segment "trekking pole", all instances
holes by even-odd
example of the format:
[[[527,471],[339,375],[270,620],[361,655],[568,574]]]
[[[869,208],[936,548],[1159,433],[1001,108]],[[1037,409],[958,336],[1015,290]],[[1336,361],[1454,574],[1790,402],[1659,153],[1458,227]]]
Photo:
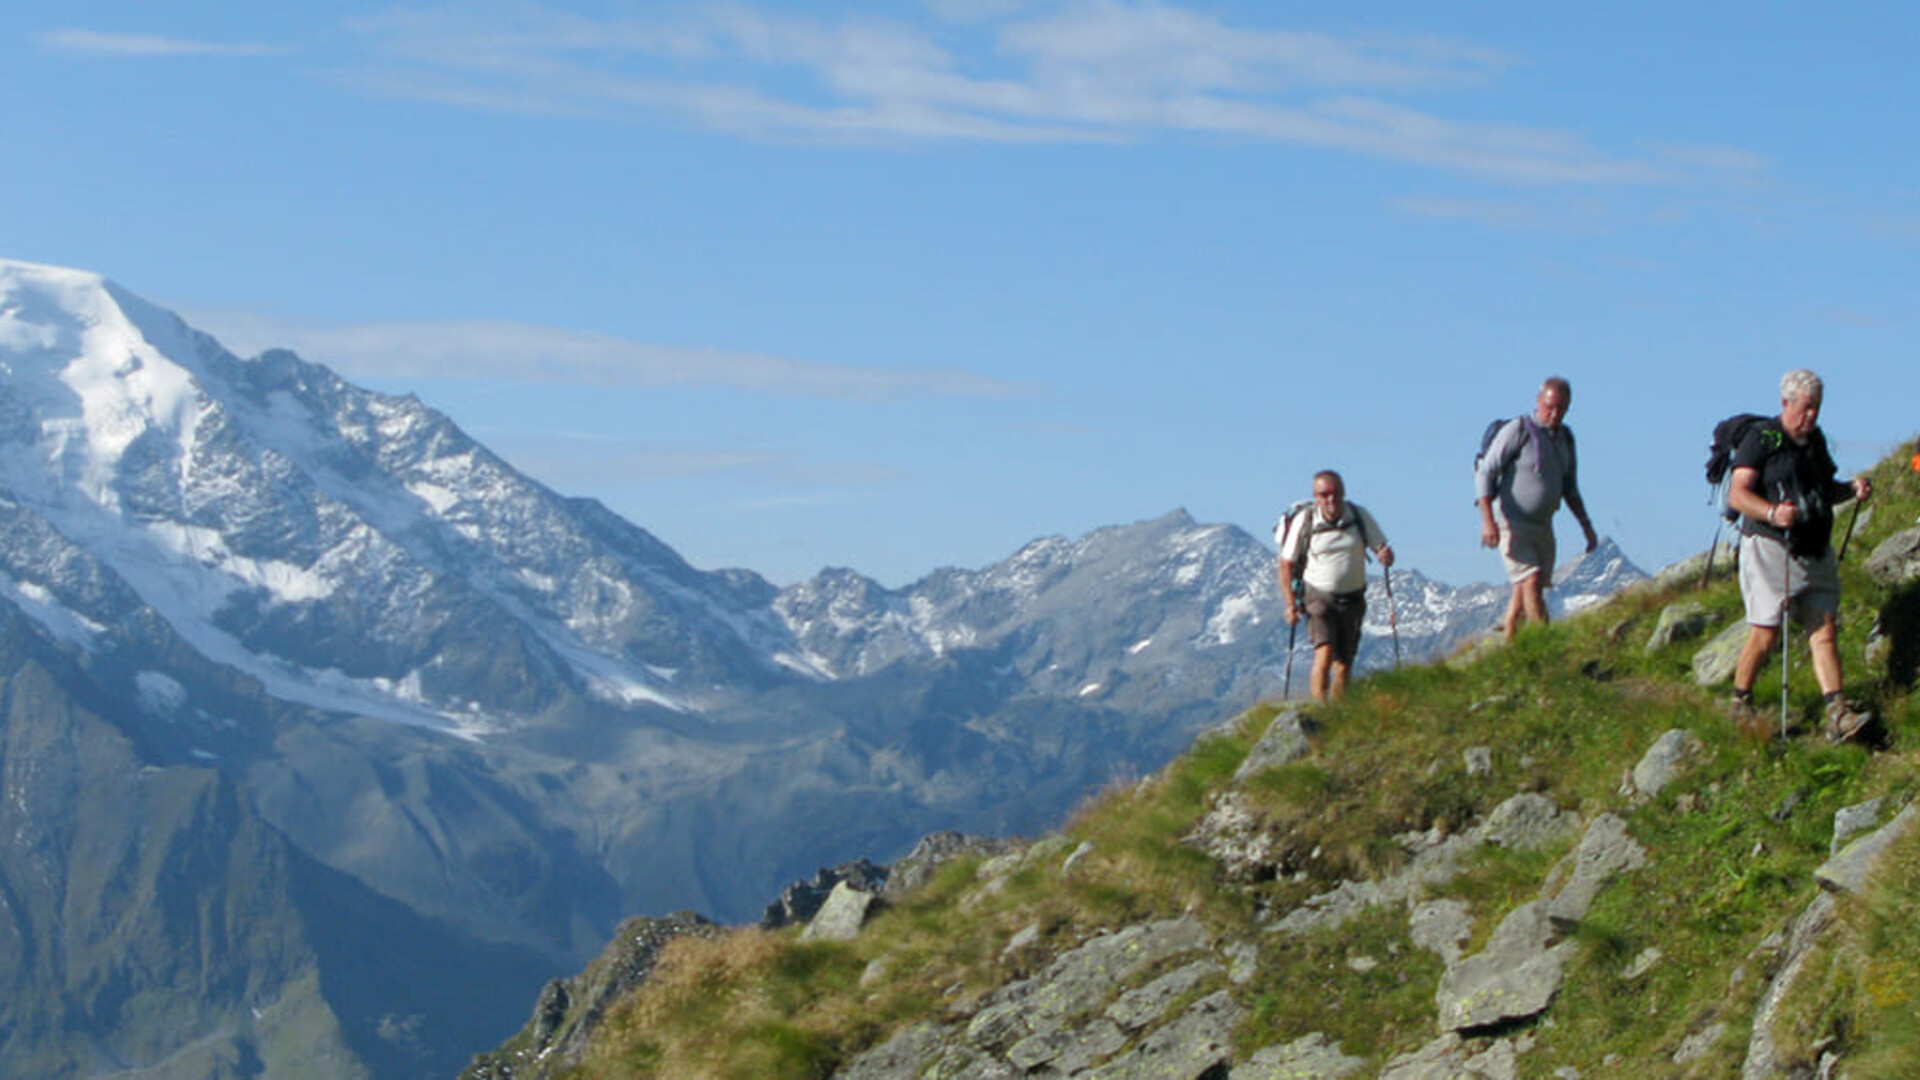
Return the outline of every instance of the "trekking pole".
[[[1838,556],[1836,561],[1844,561],[1847,548],[1854,530],[1854,526],[1860,509],[1860,499],[1856,496],[1853,506],[1848,518],[1848,524]]]
[[[1790,592],[1791,574],[1791,555],[1784,540],[1781,545],[1783,561],[1783,587],[1780,620],[1780,635],[1782,678],[1782,692],[1780,722],[1782,740],[1788,737],[1788,683],[1791,625],[1790,620],[1791,598]]]
[[[1397,628],[1397,613],[1391,585],[1391,573],[1389,569],[1383,568],[1383,578],[1389,609],[1389,620],[1394,644],[1395,664],[1396,669],[1401,663],[1401,648]]]
[[[1716,517],[1716,527],[1710,539],[1705,568],[1701,585],[1703,591],[1710,584],[1716,553],[1724,527],[1722,520]]]
[[[1290,700],[1291,671],[1292,667],[1297,624],[1297,620],[1289,625],[1288,647],[1285,665],[1285,674],[1283,686],[1283,700]]]

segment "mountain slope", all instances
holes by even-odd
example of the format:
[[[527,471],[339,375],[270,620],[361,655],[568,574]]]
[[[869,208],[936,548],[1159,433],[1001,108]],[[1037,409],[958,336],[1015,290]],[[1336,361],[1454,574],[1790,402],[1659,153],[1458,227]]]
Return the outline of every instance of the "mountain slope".
[[[1157,775],[1106,794],[1053,834],[1004,857],[962,856],[924,888],[877,903],[843,891],[841,913],[807,928],[672,941],[652,959],[652,975],[606,1016],[578,1059],[544,1060],[532,1031],[469,1071],[475,1077],[707,1076],[897,1078],[961,1075],[1232,1077],[1307,1076],[1907,1076],[1920,1049],[1911,1013],[1920,995],[1920,821],[1916,657],[1920,642],[1920,486],[1899,461],[1876,469],[1878,500],[1843,567],[1846,615],[1840,642],[1852,692],[1881,716],[1867,740],[1834,746],[1816,733],[1821,696],[1800,652],[1785,683],[1763,672],[1761,704],[1795,718],[1793,737],[1758,745],[1739,734],[1720,708],[1725,683],[1701,685],[1695,671],[1744,631],[1735,583],[1675,574],[1471,658],[1374,674],[1339,705],[1302,714],[1263,705],[1201,739]]]

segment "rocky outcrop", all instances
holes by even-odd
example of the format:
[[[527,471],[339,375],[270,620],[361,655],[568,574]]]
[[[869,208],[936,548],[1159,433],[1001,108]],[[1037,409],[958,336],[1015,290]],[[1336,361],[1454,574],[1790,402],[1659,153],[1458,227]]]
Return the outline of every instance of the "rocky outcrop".
[[[989,996],[967,1020],[945,1025],[916,1025],[852,1061],[836,1075],[847,1080],[905,1080],[927,1076],[1019,1076],[1045,1069],[1047,1075],[1097,1078],[1200,1077],[1231,1062],[1231,1036],[1242,1009],[1222,987],[1193,1002],[1192,994],[1225,982],[1227,967],[1210,955],[1207,930],[1196,920],[1186,918],[1141,924],[1094,938],[1061,954],[1039,974],[1009,984]],[[1192,958],[1155,979],[1139,981],[1146,973],[1180,958]]]
[[[601,956],[577,977],[552,980],[541,990],[531,1022],[501,1049],[477,1056],[461,1074],[461,1080],[545,1080],[562,1075],[578,1062],[592,1035],[609,1008],[644,982],[653,969],[662,948],[673,939],[690,935],[711,937],[724,932],[722,928],[695,913],[681,912],[661,918],[636,917],[622,924]]]
[[[887,885],[890,870],[864,859],[818,870],[812,879],[789,884],[775,901],[768,905],[760,922],[762,929],[777,929],[781,927],[806,923],[816,915],[836,888],[844,883],[866,894],[878,893]]]
[[[1034,923],[1012,935],[998,955],[1011,980],[976,999],[953,998],[945,1010],[906,1027],[842,1064],[834,1075],[847,1080],[1046,1077],[1055,1080],[1260,1080],[1370,1076],[1400,1080],[1507,1080],[1524,1075],[1574,1076],[1529,1060],[1579,950],[1579,930],[1600,897],[1652,858],[1630,829],[1634,816],[1684,782],[1704,755],[1700,737],[1676,728],[1655,739],[1621,787],[1617,808],[1578,813],[1535,791],[1512,794],[1463,831],[1402,834],[1399,869],[1367,879],[1342,881],[1264,919],[1252,932],[1267,938],[1323,934],[1371,911],[1404,909],[1408,947],[1347,959],[1357,973],[1429,953],[1443,963],[1433,996],[1434,1037],[1396,1057],[1336,1042],[1324,1034],[1249,1024],[1262,942],[1225,938],[1193,914],[1076,934]],[[1822,889],[1809,906],[1752,959],[1768,975],[1755,1010],[1742,1075],[1753,1080],[1804,1074],[1809,1063],[1783,1060],[1779,1030],[1792,1011],[1791,994],[1847,902],[1868,886],[1881,855],[1920,820],[1913,807],[1893,812],[1884,797],[1840,810],[1833,818],[1833,856],[1815,875]],[[1250,791],[1261,770],[1284,767],[1313,752],[1309,714],[1291,711],[1276,718],[1254,752],[1184,842],[1216,859],[1225,888],[1288,874],[1276,825],[1263,818]],[[1476,903],[1446,893],[1450,884],[1491,847],[1516,852],[1561,852],[1530,897],[1504,913],[1476,948]],[[1056,835],[981,860],[964,906],[1004,894],[1011,879],[1037,871],[1068,879],[1093,848]],[[886,899],[840,879],[806,931],[810,938],[852,939]],[[1705,1015],[1676,1035],[1666,1059],[1683,1068],[1730,1053],[1725,1040],[1742,1026],[1736,1017]],[[1640,979],[1666,961],[1659,944],[1647,944],[1621,967],[1623,979]],[[1468,774],[1494,776],[1498,749],[1477,745],[1467,753]],[[927,856],[982,853],[984,846],[948,836],[928,845]],[[547,1035],[561,1026],[543,1017],[536,1020],[532,1046],[567,1045]],[[872,960],[862,985],[887,977],[891,955]],[[1776,820],[1799,804],[1798,796],[1773,814]],[[504,1071],[471,1076],[545,1075]],[[543,997],[543,1011],[566,1012]]]

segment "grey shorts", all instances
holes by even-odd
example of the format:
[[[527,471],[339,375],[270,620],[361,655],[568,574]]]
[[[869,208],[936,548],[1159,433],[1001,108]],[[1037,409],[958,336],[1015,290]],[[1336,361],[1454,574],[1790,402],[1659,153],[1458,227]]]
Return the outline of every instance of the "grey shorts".
[[[1517,583],[1538,573],[1546,573],[1543,585],[1550,584],[1550,578],[1556,555],[1556,537],[1550,524],[1542,526],[1524,522],[1500,522],[1500,549],[1509,581]]]
[[[1748,624],[1761,627],[1779,627],[1784,609],[1790,599],[1792,619],[1804,626],[1816,626],[1828,615],[1838,616],[1840,587],[1836,556],[1831,548],[1821,558],[1792,557],[1780,541],[1754,534],[1742,537],[1739,550],[1740,583]]]
[[[1339,594],[1329,593],[1308,587],[1305,608],[1308,618],[1309,640],[1316,647],[1327,645],[1332,647],[1334,658],[1350,667],[1357,655],[1366,608],[1365,590]]]

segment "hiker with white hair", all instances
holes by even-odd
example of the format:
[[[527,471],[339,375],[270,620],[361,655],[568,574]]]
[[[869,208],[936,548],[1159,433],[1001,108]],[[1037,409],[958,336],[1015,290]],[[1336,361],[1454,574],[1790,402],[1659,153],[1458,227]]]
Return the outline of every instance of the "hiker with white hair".
[[[1780,382],[1780,415],[1752,425],[1733,452],[1728,504],[1741,520],[1740,581],[1749,633],[1736,665],[1729,711],[1745,733],[1764,740],[1771,732],[1754,707],[1752,689],[1759,671],[1791,618],[1807,627],[1814,671],[1824,699],[1824,732],[1833,742],[1853,738],[1869,725],[1874,717],[1846,700],[1837,642],[1840,580],[1831,538],[1836,503],[1871,497],[1872,484],[1865,476],[1841,482],[1818,421],[1825,393],[1821,379],[1808,369],[1789,371]]]

